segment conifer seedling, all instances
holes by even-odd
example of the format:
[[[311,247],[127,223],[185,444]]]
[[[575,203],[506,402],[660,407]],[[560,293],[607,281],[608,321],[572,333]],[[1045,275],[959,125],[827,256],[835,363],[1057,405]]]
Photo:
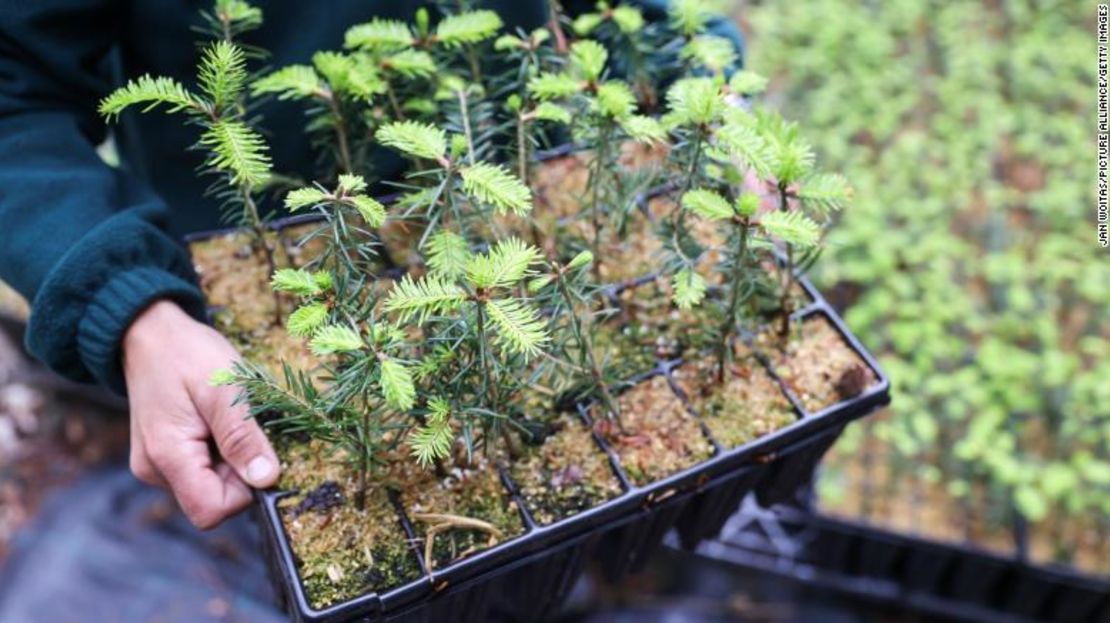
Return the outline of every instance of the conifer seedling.
[[[255,9],[242,2],[218,2],[214,18],[227,38],[205,45],[197,70],[197,85],[194,91],[171,78],[145,75],[130,81],[100,101],[99,112],[108,121],[116,120],[128,108],[138,108],[145,113],[161,106],[167,113],[184,115],[187,124],[197,126],[201,132],[195,148],[205,153],[204,169],[218,178],[214,191],[222,201],[227,214],[232,222],[245,227],[253,234],[253,246],[264,255],[271,272],[276,268],[273,249],[266,238],[267,227],[255,197],[271,179],[271,163],[265,140],[252,126],[246,113],[249,77],[246,54],[242,47],[230,40],[231,36],[258,26],[262,21]],[[281,300],[275,295],[275,319],[281,320]]]

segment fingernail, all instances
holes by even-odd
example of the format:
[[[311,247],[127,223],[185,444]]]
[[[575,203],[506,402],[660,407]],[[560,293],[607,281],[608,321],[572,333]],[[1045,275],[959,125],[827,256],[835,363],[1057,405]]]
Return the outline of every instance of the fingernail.
[[[248,463],[247,470],[247,479],[254,484],[265,482],[268,477],[273,473],[273,465],[270,459],[263,456],[257,456]]]

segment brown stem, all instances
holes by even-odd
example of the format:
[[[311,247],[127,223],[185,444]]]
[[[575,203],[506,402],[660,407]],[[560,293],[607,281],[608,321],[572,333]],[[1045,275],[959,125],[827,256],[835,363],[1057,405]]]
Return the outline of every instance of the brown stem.
[[[600,133],[599,142],[594,154],[594,166],[590,176],[591,190],[591,219],[593,230],[592,250],[594,258],[592,267],[595,281],[601,282],[601,253],[600,249],[601,239],[600,188],[602,178],[608,158],[609,141],[612,128],[610,123],[606,121]]]
[[[472,167],[475,163],[475,152],[469,114],[468,99],[464,89],[456,92],[460,107],[460,111],[468,152],[468,162]]]
[[[563,12],[561,4],[558,0],[549,0],[549,18],[548,25],[555,38],[555,44],[556,52],[560,55],[566,55],[568,51],[568,40],[562,27],[561,16]]]
[[[472,79],[475,84],[482,84],[482,73],[478,57],[476,51],[472,46],[468,46],[466,53],[466,55],[472,74]]]
[[[487,339],[484,302],[479,301],[477,305],[477,319],[479,338],[479,353],[484,382],[486,386],[487,397],[492,412],[497,413],[499,409],[499,403],[496,384],[489,361],[491,355],[487,351]],[[501,426],[500,431],[501,438],[505,444],[510,459],[514,460],[521,455],[519,448],[507,427]]]
[[[340,165],[344,173],[353,173],[352,160],[349,148],[345,122],[337,99],[333,94],[329,93],[324,97],[335,119],[335,131],[338,149],[339,153]]]
[[[397,119],[402,121],[405,120],[405,116],[400,105],[395,92],[391,84],[386,80],[386,92],[392,109]]]
[[[781,322],[778,332],[783,341],[789,335],[790,327],[790,317],[793,311],[791,293],[794,281],[794,268],[793,245],[786,243],[786,260],[784,268],[784,274],[780,299]],[[781,182],[778,186],[780,203],[780,211],[788,212],[788,200],[785,187]]]
[[[581,317],[576,313],[574,300],[565,282],[565,276],[561,273],[555,278],[560,293],[568,307],[573,329],[584,353],[592,376],[597,386],[603,403],[607,411],[607,417],[615,421],[622,432],[624,428],[620,413],[619,405],[612,395],[604,378],[603,372],[597,360],[595,353],[591,335],[592,323],[589,316]]]
[[[251,194],[250,186],[242,186],[240,190],[254,236],[255,249],[261,250],[267,264],[268,274],[272,276],[277,269],[273,251],[266,237],[266,229],[259,212]],[[278,325],[282,324],[283,308],[280,295],[277,291],[272,291],[274,306],[274,322]]]
[[[357,510],[361,511],[365,509],[367,491],[368,487],[369,457],[369,448],[365,439],[369,425],[369,410],[364,408],[362,416],[362,434],[363,438],[360,444],[361,455],[359,459],[358,478],[358,490],[356,491],[355,504]]]
[[[737,253],[733,266],[730,297],[725,319],[722,324],[720,341],[718,345],[718,356],[717,379],[718,384],[724,384],[725,370],[729,352],[729,341],[736,329],[736,316],[740,302],[740,288],[743,275],[743,260],[746,253],[749,225],[748,219],[744,219],[741,223]]]
[[[523,114],[517,114],[517,121],[518,164],[518,175],[521,181],[528,184],[528,150],[525,123],[525,118]]]

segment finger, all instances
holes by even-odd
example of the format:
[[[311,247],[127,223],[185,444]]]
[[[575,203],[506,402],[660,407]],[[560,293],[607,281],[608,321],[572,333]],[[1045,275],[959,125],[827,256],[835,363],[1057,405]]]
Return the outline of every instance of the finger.
[[[166,481],[186,516],[199,529],[209,529],[242,510],[250,503],[251,491],[230,466],[223,464],[214,466],[206,442],[202,440],[188,439],[163,448],[151,448],[152,459]]]
[[[138,481],[151,486],[166,488],[166,483],[156,468],[150,460],[147,454],[139,424],[139,418],[132,416],[130,430],[129,469]]]
[[[205,389],[215,394],[215,398],[207,401],[207,406],[196,405],[208,423],[220,454],[225,461],[232,466],[241,479],[255,488],[265,488],[276,484],[279,474],[278,460],[269,440],[256,421],[250,417],[245,405],[232,405],[235,399],[235,391],[225,391],[230,388],[216,388],[206,387]]]
[[[149,460],[145,452],[140,448],[132,446],[129,457],[129,468],[136,479],[145,484],[156,487],[165,488],[167,484],[153,464]]]

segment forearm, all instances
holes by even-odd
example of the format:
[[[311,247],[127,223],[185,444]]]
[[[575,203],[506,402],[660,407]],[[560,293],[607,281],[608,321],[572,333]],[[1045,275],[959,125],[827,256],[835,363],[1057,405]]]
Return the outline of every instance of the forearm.
[[[71,115],[45,112],[9,114],[0,118],[0,250],[0,276],[33,302],[27,342],[30,352],[61,374],[80,381],[95,380],[122,393],[123,385],[118,359],[121,335],[136,314],[157,298],[173,298],[195,318],[203,318],[202,298],[194,283],[186,252],[161,229],[167,207],[140,182],[102,163]]]

